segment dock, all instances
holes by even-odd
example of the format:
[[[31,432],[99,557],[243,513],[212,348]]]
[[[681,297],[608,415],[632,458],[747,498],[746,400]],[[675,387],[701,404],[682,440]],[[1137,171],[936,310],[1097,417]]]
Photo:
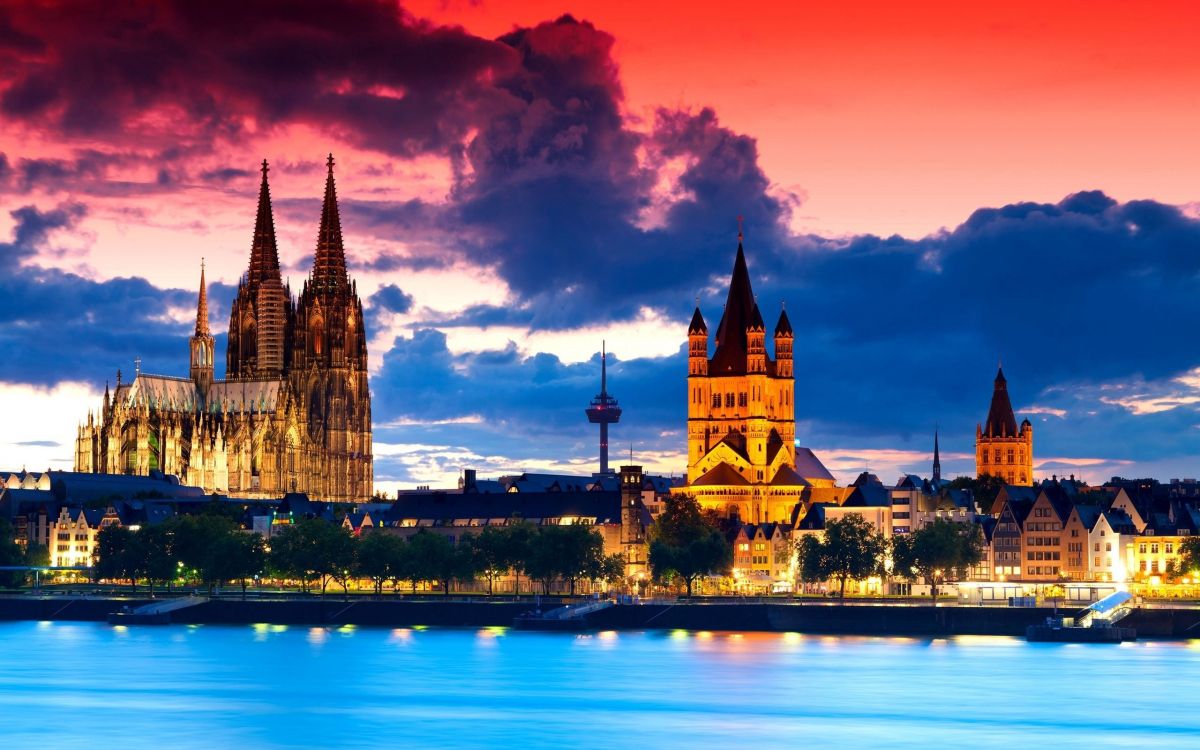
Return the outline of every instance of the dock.
[[[126,608],[110,613],[108,617],[108,623],[115,625],[170,624],[172,620],[172,613],[209,602],[208,597],[190,596],[151,603],[131,609]]]
[[[1117,643],[1136,640],[1136,632],[1133,628],[1116,625],[1134,611],[1132,595],[1124,591],[1118,591],[1103,598],[1085,608],[1075,617],[1047,617],[1045,623],[1030,625],[1026,631],[1026,640],[1032,642],[1103,643]]]

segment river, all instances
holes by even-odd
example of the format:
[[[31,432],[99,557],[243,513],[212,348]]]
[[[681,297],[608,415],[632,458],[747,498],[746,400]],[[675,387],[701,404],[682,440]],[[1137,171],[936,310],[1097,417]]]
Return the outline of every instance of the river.
[[[973,636],[949,639],[845,638],[760,633],[610,632],[582,635],[520,633],[505,629],[472,630],[190,626],[116,628],[94,623],[0,622],[0,748],[280,748],[369,747],[655,748],[932,747],[1175,747],[1200,745],[1200,641],[1097,645],[1027,644],[1018,639]]]

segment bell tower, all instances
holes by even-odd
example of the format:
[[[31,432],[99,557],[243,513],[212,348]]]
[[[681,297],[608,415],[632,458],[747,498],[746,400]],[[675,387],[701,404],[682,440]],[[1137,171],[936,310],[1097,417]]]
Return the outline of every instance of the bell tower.
[[[195,331],[190,340],[190,377],[197,387],[202,399],[206,401],[213,382],[214,368],[214,339],[210,331],[204,263],[202,259]]]

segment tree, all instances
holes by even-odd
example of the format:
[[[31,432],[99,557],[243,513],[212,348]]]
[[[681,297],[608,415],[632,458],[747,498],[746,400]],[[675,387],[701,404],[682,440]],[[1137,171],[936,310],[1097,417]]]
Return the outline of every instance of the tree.
[[[523,568],[530,578],[541,583],[543,595],[549,595],[553,581],[561,574],[562,567],[558,558],[561,549],[559,526],[544,526],[537,528],[536,533],[531,537]]]
[[[556,557],[558,572],[569,584],[569,595],[575,596],[577,580],[591,576],[598,571],[604,557],[603,548],[603,538],[589,526],[577,523],[569,525],[544,527],[543,531],[554,530],[552,545],[558,548]]]
[[[507,526],[503,527],[504,538],[507,546],[507,556],[514,574],[514,598],[519,596],[519,585],[521,574],[527,572],[526,565],[532,550],[533,540],[537,532],[537,527],[532,523],[514,516]]]
[[[851,514],[839,519],[826,521],[823,535],[806,535],[799,544],[797,549],[802,580],[812,581],[837,579],[840,583],[839,596],[844,601],[847,580],[860,580],[880,572],[886,548],[885,538],[859,514]]]
[[[242,599],[246,597],[247,580],[260,574],[266,566],[267,556],[264,540],[260,534],[236,531],[219,539],[212,550],[215,563],[212,573],[219,581],[237,580],[242,588]]]
[[[20,547],[15,540],[13,528],[6,519],[0,519],[0,565],[7,566],[18,566],[28,564]],[[13,571],[5,571],[0,574],[0,581],[3,585],[11,587],[21,585],[24,580],[24,573]]]
[[[684,580],[687,596],[691,596],[695,580],[703,576],[726,572],[732,564],[732,549],[711,518],[703,513],[696,498],[685,495],[669,495],[663,512],[649,530],[651,539],[649,561],[652,574],[660,581],[676,575]]]
[[[368,577],[374,582],[376,595],[381,595],[384,581],[400,579],[404,571],[405,541],[402,537],[382,531],[371,531],[363,536],[358,543],[358,574]]]
[[[513,547],[508,527],[486,526],[480,534],[473,539],[472,548],[476,557],[475,564],[488,582],[488,595],[492,596],[494,589],[494,582],[515,566],[516,562],[513,556]]]
[[[1186,539],[1179,545],[1179,570],[1182,575],[1189,575],[1193,577],[1200,576],[1200,537],[1193,536]]]
[[[307,592],[312,572],[309,566],[309,557],[306,549],[307,541],[298,524],[290,524],[283,527],[280,532],[272,536],[268,558],[268,566],[278,577],[300,580],[302,592]]]
[[[619,553],[610,555],[601,555],[592,562],[588,570],[588,579],[594,582],[610,582],[622,579],[625,574],[625,557]]]
[[[166,582],[169,590],[172,581],[178,576],[179,570],[174,551],[174,528],[172,524],[159,524],[151,526],[144,526],[136,532],[137,567],[148,580],[152,593],[155,580]]]
[[[979,512],[986,514],[990,513],[993,504],[999,492],[1005,486],[1005,481],[999,477],[985,474],[977,478],[966,476],[955,477],[947,486],[952,489],[965,489],[970,491],[978,508]]]
[[[939,583],[958,577],[965,577],[966,571],[982,559],[982,542],[978,528],[972,524],[964,524],[938,519],[909,535],[897,537],[893,540],[893,569],[896,575],[907,578],[918,577],[930,586],[931,598],[936,605]]]
[[[454,581],[473,578],[475,573],[474,552],[468,537],[464,538],[463,543],[457,546],[446,536],[422,529],[409,540],[412,567],[406,577],[413,581],[414,591],[417,580],[437,581],[442,584],[445,595],[449,594],[451,585]]]
[[[132,591],[136,592],[137,580],[137,567],[133,552],[134,532],[122,526],[114,525],[100,529],[93,550],[93,574],[96,579],[126,579],[130,581]]]
[[[231,520],[221,515],[178,516],[168,521],[174,555],[183,566],[207,586],[210,593],[221,580],[225,569],[220,553],[225,546],[227,537],[240,532]]]

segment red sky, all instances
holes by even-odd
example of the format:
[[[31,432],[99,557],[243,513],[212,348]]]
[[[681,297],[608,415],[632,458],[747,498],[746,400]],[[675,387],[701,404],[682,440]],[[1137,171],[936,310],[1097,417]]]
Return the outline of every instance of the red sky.
[[[870,232],[919,236],[961,222],[974,208],[1024,200],[1051,201],[1078,190],[1100,188],[1119,200],[1150,198],[1180,205],[1198,200],[1200,109],[1196,84],[1200,79],[1200,4],[1185,2],[1136,3],[1101,1],[974,3],[833,2],[829,3],[600,2],[593,0],[421,0],[407,4],[415,14],[490,37],[567,12],[591,21],[617,38],[615,50],[632,113],[658,106],[714,106],[727,126],[757,137],[765,169],[773,181],[806,197],[793,226],[826,234]]]

